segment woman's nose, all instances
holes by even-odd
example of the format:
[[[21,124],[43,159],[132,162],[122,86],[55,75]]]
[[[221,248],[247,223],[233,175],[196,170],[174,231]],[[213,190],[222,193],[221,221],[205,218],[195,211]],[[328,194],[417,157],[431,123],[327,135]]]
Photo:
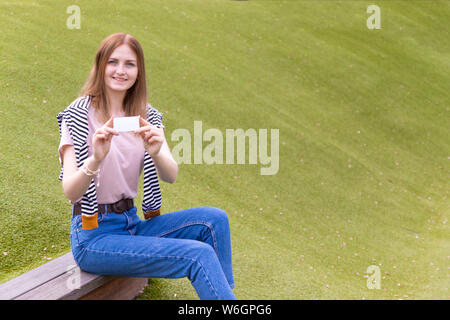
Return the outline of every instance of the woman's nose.
[[[124,68],[123,64],[121,64],[119,63],[116,70],[116,73],[120,74],[124,74]]]

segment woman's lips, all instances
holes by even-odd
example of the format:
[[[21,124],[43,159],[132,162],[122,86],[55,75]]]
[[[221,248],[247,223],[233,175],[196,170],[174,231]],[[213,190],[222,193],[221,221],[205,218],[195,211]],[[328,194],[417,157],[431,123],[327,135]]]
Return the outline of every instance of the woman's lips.
[[[124,82],[128,80],[124,78],[123,78],[113,77],[113,79],[119,82]]]

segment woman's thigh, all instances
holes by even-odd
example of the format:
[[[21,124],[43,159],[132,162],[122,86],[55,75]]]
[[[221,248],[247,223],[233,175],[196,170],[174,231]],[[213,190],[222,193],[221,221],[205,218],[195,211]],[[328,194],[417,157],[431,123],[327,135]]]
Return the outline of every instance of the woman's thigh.
[[[212,207],[197,207],[164,214],[148,220],[140,222],[136,229],[136,235],[171,238],[197,240],[209,243],[217,252],[217,246],[218,236],[230,235],[229,224],[227,215],[223,210]]]
[[[191,265],[206,255],[206,256],[215,254],[210,246],[201,242],[187,239],[173,239],[133,235],[105,235],[92,241],[83,248],[78,262],[81,269],[85,271],[98,274],[137,277],[164,278],[179,278],[189,276]]]

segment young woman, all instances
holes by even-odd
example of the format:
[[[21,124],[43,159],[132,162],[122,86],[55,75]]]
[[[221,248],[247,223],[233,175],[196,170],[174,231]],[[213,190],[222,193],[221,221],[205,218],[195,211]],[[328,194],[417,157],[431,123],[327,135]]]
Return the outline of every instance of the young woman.
[[[231,288],[234,288],[229,223],[225,211],[211,207],[199,207],[160,215],[161,195],[158,178],[169,183],[175,182],[178,169],[165,138],[161,114],[147,103],[145,67],[142,48],[133,36],[121,32],[109,36],[101,42],[89,77],[83,88],[79,97],[57,116],[61,137],[59,152],[62,166],[60,176],[64,192],[73,205],[71,225],[71,247],[75,260],[82,270],[98,274],[155,278],[173,278],[188,277],[201,299],[236,299]],[[117,132],[113,127],[113,118],[140,115],[140,128],[132,132]],[[146,220],[139,219],[133,199],[137,196],[139,180],[142,170],[144,174],[142,209]]]

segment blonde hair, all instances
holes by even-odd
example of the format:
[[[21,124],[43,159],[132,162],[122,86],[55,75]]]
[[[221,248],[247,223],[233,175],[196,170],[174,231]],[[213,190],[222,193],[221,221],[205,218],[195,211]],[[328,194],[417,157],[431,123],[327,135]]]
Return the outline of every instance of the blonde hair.
[[[100,121],[106,122],[111,116],[109,111],[104,79],[105,75],[105,69],[109,58],[114,50],[118,47],[124,44],[128,45],[136,54],[138,73],[137,78],[133,86],[126,91],[123,103],[123,107],[126,116],[133,116],[140,115],[145,118],[145,113],[147,102],[147,94],[145,68],[143,51],[141,46],[137,40],[131,35],[124,33],[116,33],[110,35],[102,41],[97,51],[94,64],[91,70],[88,78],[81,90],[79,95],[84,97],[88,95],[92,97],[92,104],[96,110]]]

